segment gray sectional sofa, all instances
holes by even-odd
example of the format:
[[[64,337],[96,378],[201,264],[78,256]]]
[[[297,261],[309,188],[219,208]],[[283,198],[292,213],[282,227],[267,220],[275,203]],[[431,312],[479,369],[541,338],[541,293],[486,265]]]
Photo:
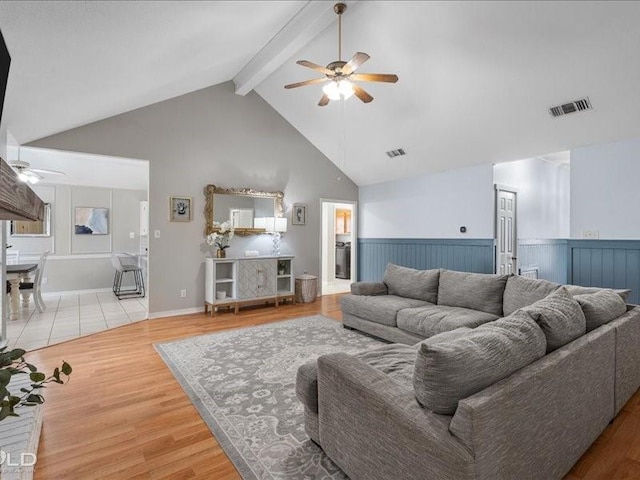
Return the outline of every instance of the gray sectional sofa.
[[[428,479],[445,480],[478,479],[561,479],[595,440],[640,386],[640,308],[625,304],[623,291],[567,286],[513,276],[482,275],[442,270],[418,271],[389,264],[383,284],[353,284],[352,295],[343,297],[344,324],[397,343],[353,355],[338,353],[326,355],[298,369],[297,394],[304,405],[306,432],[351,479]]]

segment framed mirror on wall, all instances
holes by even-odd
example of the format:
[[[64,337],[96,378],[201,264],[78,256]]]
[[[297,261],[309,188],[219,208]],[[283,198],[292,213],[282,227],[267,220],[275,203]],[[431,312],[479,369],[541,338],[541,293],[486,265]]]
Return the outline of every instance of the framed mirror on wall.
[[[235,234],[240,235],[253,235],[267,232],[266,219],[282,217],[284,213],[283,206],[283,192],[267,192],[244,188],[223,188],[208,184],[205,188],[206,203],[205,208],[205,217],[206,223],[205,236],[216,231],[214,223],[220,224],[228,221],[234,226]]]
[[[45,203],[44,208],[44,218],[40,221],[22,221],[12,220],[10,223],[10,235],[13,237],[50,237],[51,235],[50,231],[51,215],[51,203]]]

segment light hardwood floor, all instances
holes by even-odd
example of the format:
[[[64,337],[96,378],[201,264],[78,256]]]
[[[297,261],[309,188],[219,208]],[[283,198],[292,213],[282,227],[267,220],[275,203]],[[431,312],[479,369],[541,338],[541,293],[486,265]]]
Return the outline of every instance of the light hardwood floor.
[[[28,359],[43,369],[50,370],[64,359],[72,364],[74,371],[69,385],[47,388],[43,428],[35,474],[35,479],[180,479],[195,478],[217,480],[238,479],[239,475],[173,376],[153,348],[154,343],[193,336],[228,329],[321,313],[340,320],[339,295],[323,297],[313,304],[245,309],[238,315],[224,313],[212,319],[201,314],[144,321],[34,351],[28,354]],[[567,476],[568,480],[640,479],[640,393],[636,393],[624,409]]]

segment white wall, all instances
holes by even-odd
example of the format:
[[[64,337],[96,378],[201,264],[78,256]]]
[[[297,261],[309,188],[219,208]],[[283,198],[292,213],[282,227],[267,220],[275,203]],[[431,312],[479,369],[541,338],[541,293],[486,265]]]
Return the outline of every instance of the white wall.
[[[494,219],[493,168],[490,164],[432,174],[410,179],[359,187],[359,238],[494,238]],[[467,232],[463,234],[459,232],[460,226],[466,226]]]
[[[637,218],[640,207],[640,139],[574,149],[571,153],[571,238],[583,238],[584,231],[598,231],[600,239],[640,239],[640,223]]]
[[[569,209],[570,205],[570,180],[569,165],[551,163],[537,158],[516,161],[498,164],[494,166],[494,183],[518,188],[518,219],[518,239],[551,239],[568,238],[570,227]]]

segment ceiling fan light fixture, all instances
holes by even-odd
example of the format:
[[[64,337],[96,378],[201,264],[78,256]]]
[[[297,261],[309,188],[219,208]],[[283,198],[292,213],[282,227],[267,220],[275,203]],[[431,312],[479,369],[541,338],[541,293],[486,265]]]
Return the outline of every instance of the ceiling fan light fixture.
[[[346,79],[342,79],[338,81],[332,81],[323,87],[323,92],[328,96],[330,100],[336,101],[341,99],[341,98],[345,100],[350,98],[354,93],[354,88],[353,83]]]
[[[23,182],[27,183],[29,180],[29,176],[22,172],[18,173],[18,178]]]
[[[354,93],[354,86],[352,82],[346,79],[343,79],[338,82],[338,89],[340,93],[345,100],[349,99]]]

